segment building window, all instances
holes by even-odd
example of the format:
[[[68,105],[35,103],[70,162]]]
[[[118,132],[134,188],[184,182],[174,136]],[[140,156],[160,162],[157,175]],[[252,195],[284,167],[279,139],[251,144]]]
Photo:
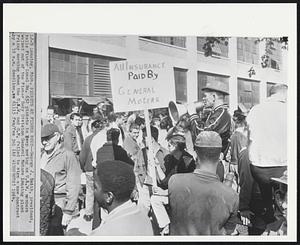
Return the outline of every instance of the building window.
[[[141,36],[141,38],[143,38],[159,42],[169,44],[175,46],[186,48],[186,37],[174,37],[156,36]]]
[[[271,96],[270,91],[271,93],[271,88],[275,85],[277,85],[277,83],[269,82],[267,82],[267,97],[270,97]]]
[[[202,101],[204,97],[204,92],[202,91],[202,87],[203,89],[209,81],[209,83],[214,83],[214,81],[220,81],[228,85],[229,85],[229,78],[226,76],[225,76],[214,74],[209,73],[201,72],[198,71],[198,101]],[[225,97],[225,103],[228,104],[229,102],[229,97],[227,94]]]
[[[229,47],[228,49],[228,44],[225,44],[225,41],[221,40],[220,41],[219,43],[214,43],[214,46],[212,48],[212,55],[224,57],[228,57],[228,53]],[[206,42],[207,37],[197,37],[197,51],[204,52],[203,47]]]
[[[255,81],[243,79],[238,78],[238,103],[242,103],[248,109],[250,109],[255,105],[259,103],[259,82],[257,81]]]
[[[111,98],[111,86],[109,68],[109,62],[112,61],[123,60],[117,58],[101,56],[70,51],[50,48],[50,70],[50,104],[58,107],[57,109],[59,115],[64,115],[70,112],[72,104],[77,104],[79,99],[81,100],[88,97],[97,97],[99,100],[105,98]]]
[[[255,42],[256,38],[248,38],[241,37],[237,38],[237,57],[238,61],[247,62],[245,63],[254,64],[258,64],[259,60],[259,47],[258,43]]]
[[[282,52],[281,43],[277,42],[273,42],[274,44],[273,48],[270,50],[269,57],[270,57],[268,63],[268,67],[272,68],[273,69],[280,70],[280,68],[282,64]]]
[[[60,50],[50,49],[50,95],[81,96],[87,96],[89,93],[89,57],[85,56],[72,52],[64,51]]]
[[[110,98],[112,97],[111,88],[110,76],[109,67],[109,60],[105,59],[97,58],[92,58],[91,61],[91,77],[92,85],[91,96],[102,96]]]
[[[174,68],[175,89],[176,91],[176,101],[183,102],[187,102],[187,70],[182,69],[178,68]]]

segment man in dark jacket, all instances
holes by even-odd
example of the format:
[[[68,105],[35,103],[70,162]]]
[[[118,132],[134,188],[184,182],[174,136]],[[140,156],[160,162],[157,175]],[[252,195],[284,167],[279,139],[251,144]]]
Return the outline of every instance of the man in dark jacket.
[[[190,124],[193,142],[194,142],[198,134],[203,131],[213,131],[217,132],[220,136],[222,140],[222,154],[221,159],[226,156],[229,147],[230,141],[229,141],[231,134],[232,127],[232,123],[231,116],[228,111],[228,105],[226,105],[224,101],[226,95],[229,95],[228,90],[228,86],[224,83],[219,81],[215,81],[212,83],[208,83],[203,89],[205,97],[204,98],[204,104],[205,108],[212,108],[203,126],[200,116],[196,112],[195,106],[191,105],[188,106],[188,112],[190,115]],[[222,182],[224,175],[224,168],[221,162],[219,162],[217,172]]]
[[[94,169],[92,165],[92,161],[93,159],[91,150],[90,146],[92,138],[102,129],[102,123],[100,120],[96,120],[91,124],[91,128],[93,133],[86,138],[83,144],[82,149],[79,156],[79,159],[82,171],[85,173],[86,177],[86,191],[85,210],[84,220],[89,221],[93,218],[94,192],[94,186],[93,171]]]
[[[168,146],[170,153],[171,154],[166,155],[164,159],[165,171],[165,178],[159,181],[158,186],[163,189],[168,189],[168,182],[170,178],[173,174],[180,173],[190,173],[194,171],[195,167],[195,161],[192,156],[187,152],[185,150],[186,147],[185,142],[185,138],[183,135],[179,134],[175,134],[168,137]]]
[[[103,156],[107,154],[108,153],[113,155],[112,159],[117,160],[119,160],[127,163],[132,166],[134,166],[134,163],[127,153],[122,147],[118,145],[119,142],[120,130],[119,130],[115,128],[112,128],[107,131],[107,141],[97,152],[97,166],[99,163],[100,165],[103,160]]]
[[[249,235],[261,235],[265,228],[265,223],[263,219],[264,205],[258,185],[254,179],[251,173],[249,155],[248,149],[245,147],[239,152],[238,159],[238,164],[239,184],[240,188],[239,197],[239,210],[241,218],[243,225],[248,226]]]

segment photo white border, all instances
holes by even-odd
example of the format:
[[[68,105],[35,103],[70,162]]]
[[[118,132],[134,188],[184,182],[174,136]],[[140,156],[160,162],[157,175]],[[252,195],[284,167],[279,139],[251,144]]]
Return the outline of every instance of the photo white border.
[[[4,241],[120,241],[295,241],[297,237],[296,183],[297,177],[297,127],[296,123],[297,115],[297,56],[297,21],[297,3],[281,4],[265,4],[3,4],[3,11],[3,98],[3,173],[5,173],[3,180],[3,237]],[[163,237],[156,236],[152,237],[73,237],[9,236],[9,226],[10,214],[6,208],[10,208],[10,181],[9,134],[10,130],[9,93],[9,32],[63,33],[90,34],[149,35],[218,36],[238,36],[271,37],[288,36],[289,40],[288,75],[288,136],[288,160],[290,164],[288,168],[288,236],[271,236],[267,237],[259,236],[187,236],[177,237],[173,236]]]

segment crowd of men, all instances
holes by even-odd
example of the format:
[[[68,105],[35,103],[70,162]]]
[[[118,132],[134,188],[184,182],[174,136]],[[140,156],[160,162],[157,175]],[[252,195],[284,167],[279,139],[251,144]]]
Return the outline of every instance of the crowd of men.
[[[224,100],[229,90],[217,81],[208,84],[203,88],[206,113],[197,113],[194,104],[188,104],[186,114],[182,115],[178,122],[172,122],[168,114],[156,116],[150,113],[151,127],[151,135],[148,139],[143,112],[137,112],[125,114],[103,111],[103,103],[99,103],[85,126],[77,105],[73,106],[71,114],[67,114],[64,127],[55,115],[53,107],[48,107],[48,117],[42,120],[41,140],[42,146],[41,163],[41,202],[40,231],[41,235],[70,235],[113,236],[118,235],[141,236],[164,235],[257,235],[286,234],[286,207],[287,131],[287,85],[275,85],[271,91],[271,96],[248,111],[241,103],[231,117]],[[91,232],[85,232],[81,229],[68,229],[69,225],[81,216],[83,210],[83,222],[91,222]],[[83,184],[82,175],[86,178]]]

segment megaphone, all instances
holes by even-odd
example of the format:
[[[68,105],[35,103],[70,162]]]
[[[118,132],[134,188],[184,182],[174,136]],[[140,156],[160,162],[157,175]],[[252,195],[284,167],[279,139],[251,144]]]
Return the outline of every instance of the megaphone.
[[[169,114],[170,116],[173,121],[178,122],[182,116],[188,112],[187,107],[183,104],[177,102],[171,101],[170,100],[168,107]],[[204,103],[202,102],[195,102],[194,105],[196,109],[197,114],[198,113],[203,110],[204,106]]]

